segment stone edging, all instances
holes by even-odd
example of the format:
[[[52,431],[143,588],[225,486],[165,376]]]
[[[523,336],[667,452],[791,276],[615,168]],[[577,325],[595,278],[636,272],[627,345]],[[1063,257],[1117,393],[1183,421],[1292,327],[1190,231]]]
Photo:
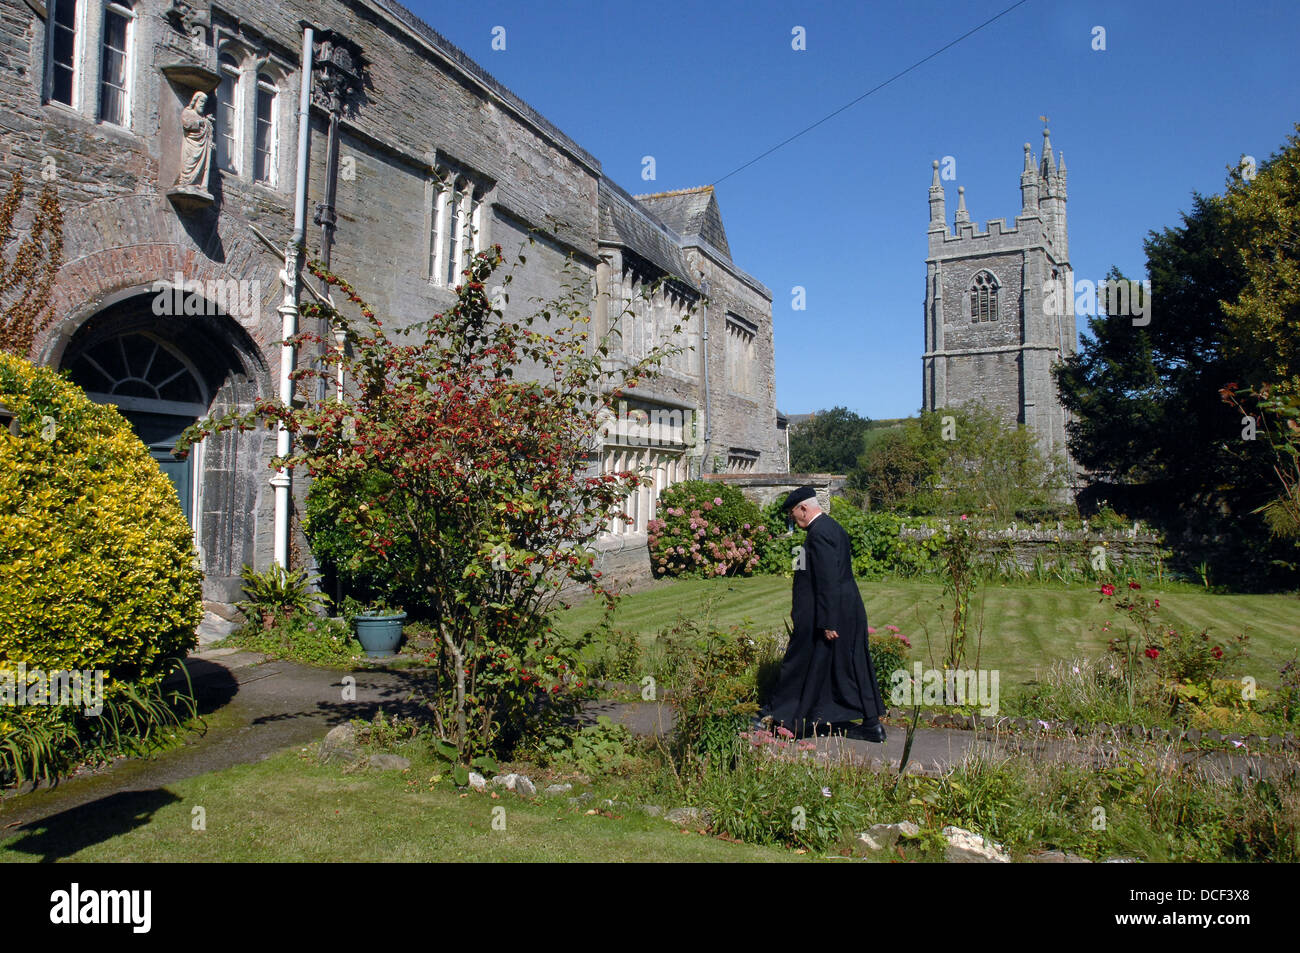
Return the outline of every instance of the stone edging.
[[[1262,736],[1255,734],[1223,733],[1218,730],[1177,727],[1172,729],[1135,724],[1077,723],[1071,720],[1052,722],[1042,719],[1019,717],[962,715],[939,711],[923,711],[918,721],[932,726],[971,730],[979,729],[1041,733],[1055,731],[1078,735],[1094,730],[1113,733],[1121,737],[1157,741],[1186,741],[1196,745],[1202,741],[1238,743],[1251,750],[1267,749],[1300,751],[1300,740],[1294,734]],[[909,709],[889,708],[885,717],[907,721],[912,716]]]

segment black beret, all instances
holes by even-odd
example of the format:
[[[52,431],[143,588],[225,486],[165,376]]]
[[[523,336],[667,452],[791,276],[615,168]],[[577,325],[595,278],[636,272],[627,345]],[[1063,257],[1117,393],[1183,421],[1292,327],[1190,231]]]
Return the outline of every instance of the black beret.
[[[793,507],[802,502],[816,497],[816,490],[811,486],[803,486],[790,492],[785,499],[782,505],[782,511],[787,513],[791,511]]]

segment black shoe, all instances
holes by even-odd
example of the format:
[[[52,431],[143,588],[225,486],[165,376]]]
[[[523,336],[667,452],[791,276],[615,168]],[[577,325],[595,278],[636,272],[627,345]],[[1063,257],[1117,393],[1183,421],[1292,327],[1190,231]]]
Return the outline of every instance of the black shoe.
[[[853,724],[845,733],[846,737],[853,740],[863,740],[876,743],[884,743],[887,737],[884,725],[877,722],[871,725],[863,725]]]

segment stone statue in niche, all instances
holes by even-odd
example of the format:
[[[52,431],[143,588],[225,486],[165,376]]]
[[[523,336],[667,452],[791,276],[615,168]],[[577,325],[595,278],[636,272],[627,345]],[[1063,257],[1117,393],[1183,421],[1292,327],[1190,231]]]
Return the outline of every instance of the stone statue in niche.
[[[181,124],[184,134],[181,146],[181,162],[174,188],[190,190],[207,193],[214,142],[214,125],[212,119],[202,114],[208,98],[206,93],[199,91],[192,95],[189,105],[181,112]]]

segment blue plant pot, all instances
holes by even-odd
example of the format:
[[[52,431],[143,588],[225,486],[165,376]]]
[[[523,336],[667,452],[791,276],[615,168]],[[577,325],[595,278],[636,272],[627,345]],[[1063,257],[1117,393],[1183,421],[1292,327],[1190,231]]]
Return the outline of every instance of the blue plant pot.
[[[402,637],[402,628],[407,615],[403,613],[380,615],[358,615],[353,618],[357,637],[368,658],[384,658],[395,654]]]

